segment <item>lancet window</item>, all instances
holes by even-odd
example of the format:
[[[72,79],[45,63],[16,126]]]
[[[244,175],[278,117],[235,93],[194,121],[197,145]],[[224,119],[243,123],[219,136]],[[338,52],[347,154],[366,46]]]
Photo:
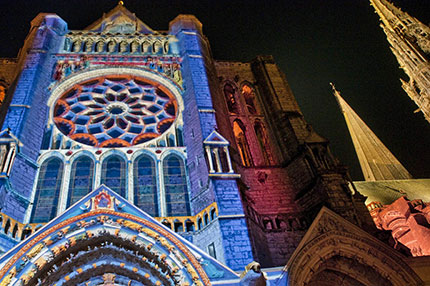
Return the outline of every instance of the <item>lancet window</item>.
[[[104,184],[123,197],[125,197],[126,191],[126,163],[124,159],[118,155],[111,155],[103,161],[102,167],[101,178],[101,183]]]
[[[251,87],[245,84],[242,88],[242,96],[244,97],[247,109],[250,114],[256,114],[258,113],[257,108],[255,102],[255,95]]]
[[[140,155],[134,163],[134,202],[136,206],[137,206],[152,216],[159,216],[158,199],[157,187],[156,174],[156,169],[154,160],[150,157],[146,155]]]
[[[58,158],[54,157],[43,162],[40,168],[36,189],[36,194],[34,202],[32,218],[32,223],[47,222],[56,216],[57,208],[63,173],[63,162]]]
[[[185,171],[184,164],[183,160],[176,155],[172,154],[165,158],[163,163],[164,177],[164,183],[166,200],[166,204],[167,216],[187,216],[191,214],[190,212],[189,199],[187,188],[186,176]]]
[[[243,125],[240,121],[237,120],[233,122],[233,130],[236,142],[243,166],[252,166],[252,161],[249,148],[245,133],[245,129]]]
[[[270,152],[270,146],[268,140],[267,134],[264,126],[262,122],[258,120],[257,120],[254,125],[255,134],[256,134],[259,145],[266,164],[270,164],[272,160],[272,158]]]
[[[238,105],[235,96],[235,91],[234,87],[230,84],[226,84],[224,87],[224,93],[228,108],[229,112],[234,113],[238,113]]]
[[[69,187],[67,207],[71,206],[80,199],[87,194],[92,191],[93,187],[93,182],[94,162],[90,157],[86,156],[81,156],[73,162],[71,172],[71,178]]]
[[[95,78],[89,78],[68,88],[54,99],[52,106],[52,118],[47,127],[40,162],[49,161],[42,158],[58,158],[58,153],[62,153],[68,160],[62,162],[61,171],[66,173],[59,177],[59,189],[45,205],[54,208],[53,216],[36,217],[38,209],[34,207],[30,216],[30,221],[47,222],[58,213],[62,212],[100,185],[105,185],[152,216],[186,216],[191,214],[185,165],[185,149],[183,145],[182,122],[179,116],[182,104],[178,93],[145,77],[126,75],[113,75],[109,74]],[[93,41],[93,46],[104,51],[111,50],[112,44],[116,44],[115,51],[126,49],[130,52],[141,47],[138,42],[130,43],[125,47],[124,42],[109,42]],[[47,166],[43,165],[39,170],[42,179]],[[40,196],[39,185],[35,197],[36,204]],[[145,150],[133,146],[145,144]],[[87,41],[82,41],[82,46],[85,50]],[[162,158],[160,161],[153,158]]]

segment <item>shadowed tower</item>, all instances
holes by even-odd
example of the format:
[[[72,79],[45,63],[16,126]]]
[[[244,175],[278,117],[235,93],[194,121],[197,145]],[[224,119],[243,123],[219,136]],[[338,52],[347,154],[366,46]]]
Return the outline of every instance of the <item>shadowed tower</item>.
[[[392,180],[411,179],[412,177],[404,167],[364,122],[346,102],[341,96],[339,92],[332,83],[331,85],[335,96],[338,102],[345,119],[355,148],[365,180],[367,181]]]
[[[428,60],[430,55],[430,28],[385,0],[370,0],[371,4],[375,9],[381,20],[381,25],[391,46],[391,49],[400,65],[409,78],[408,82],[401,79],[403,88],[411,99],[417,104],[418,108],[415,112],[423,112],[426,120],[430,122],[430,64]]]

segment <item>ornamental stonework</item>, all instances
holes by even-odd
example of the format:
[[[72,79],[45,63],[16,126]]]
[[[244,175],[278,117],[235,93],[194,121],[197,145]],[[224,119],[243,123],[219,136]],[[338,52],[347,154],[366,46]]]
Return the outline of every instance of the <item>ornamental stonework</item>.
[[[56,101],[53,113],[54,123],[60,131],[71,139],[85,145],[97,147],[124,147],[136,145],[149,141],[158,137],[170,128],[175,120],[177,111],[177,101],[167,89],[158,87],[154,83],[140,77],[106,76],[90,80],[76,85],[66,92]]]

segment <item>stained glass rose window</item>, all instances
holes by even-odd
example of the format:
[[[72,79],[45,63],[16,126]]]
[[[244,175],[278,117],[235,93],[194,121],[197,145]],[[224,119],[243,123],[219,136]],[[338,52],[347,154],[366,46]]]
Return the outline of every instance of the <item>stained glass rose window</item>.
[[[104,76],[75,85],[61,96],[55,103],[53,118],[57,127],[63,134],[76,141],[86,145],[98,147],[123,147],[137,145],[151,140],[160,136],[173,124],[177,114],[177,102],[173,95],[164,87],[143,78],[136,77]]]

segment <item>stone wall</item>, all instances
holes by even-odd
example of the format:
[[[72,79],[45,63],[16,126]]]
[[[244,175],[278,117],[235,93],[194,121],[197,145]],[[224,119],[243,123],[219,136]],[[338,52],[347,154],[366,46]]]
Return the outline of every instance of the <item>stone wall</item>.
[[[17,63],[17,59],[9,58],[0,58],[0,83],[4,83],[8,86],[12,83],[15,77],[16,67]]]
[[[355,224],[369,226],[369,215],[363,212],[363,208],[355,206],[363,203],[359,197],[354,199],[348,186],[346,169],[330,153],[327,140],[316,133],[304,118],[283,73],[279,69],[271,56],[260,56],[249,63],[231,62],[216,62],[219,81],[219,87],[222,92],[225,85],[230,83],[235,89],[235,98],[239,104],[246,104],[240,89],[245,83],[253,86],[261,114],[253,115],[246,111],[246,107],[242,106],[236,112],[226,112],[228,97],[221,93],[215,95],[219,97],[214,99],[218,117],[227,115],[230,119],[229,125],[223,118],[217,119],[221,134],[233,137],[235,143],[232,147],[232,158],[236,169],[241,175],[240,185],[242,197],[246,210],[247,219],[252,239],[254,254],[264,266],[279,265],[286,262],[322,206],[326,205]],[[244,165],[233,131],[233,123],[237,120],[241,120],[252,159],[250,165]],[[268,140],[263,149],[254,131],[254,123],[257,119],[265,124]],[[263,157],[263,151],[273,156],[273,160],[265,161]],[[217,110],[223,110],[223,114]]]
[[[51,80],[51,73],[55,57],[51,57],[51,53],[55,53],[59,47],[58,42],[61,42],[61,38],[66,28],[65,22],[55,15],[39,14],[32,22],[31,31],[25,43],[16,68],[23,67],[16,81],[7,114],[4,120],[2,129],[8,128],[22,143],[12,168],[10,177],[2,182],[1,190],[6,199],[2,212],[18,220],[23,221],[27,207],[29,203],[37,168],[36,163],[45,129],[48,109],[46,105],[48,94],[47,88]]]
[[[213,102],[217,92],[216,80],[214,76],[215,72],[210,51],[209,45],[201,30],[201,23],[192,15],[180,15],[169,24],[170,33],[175,34],[179,41],[178,45],[181,57],[183,58],[182,67],[185,93],[183,94],[185,106],[184,115],[184,139],[188,154],[189,178],[191,185],[191,200],[193,212],[196,213],[203,209],[215,200],[218,206],[219,216],[219,226],[201,232],[213,239],[222,241],[222,250],[219,245],[215,245],[227,265],[235,270],[241,269],[253,260],[249,236],[245,220],[238,187],[234,180],[213,178],[208,179],[209,175],[206,161],[204,155],[203,142],[217,127]],[[206,251],[210,241],[204,240],[198,244]]]

